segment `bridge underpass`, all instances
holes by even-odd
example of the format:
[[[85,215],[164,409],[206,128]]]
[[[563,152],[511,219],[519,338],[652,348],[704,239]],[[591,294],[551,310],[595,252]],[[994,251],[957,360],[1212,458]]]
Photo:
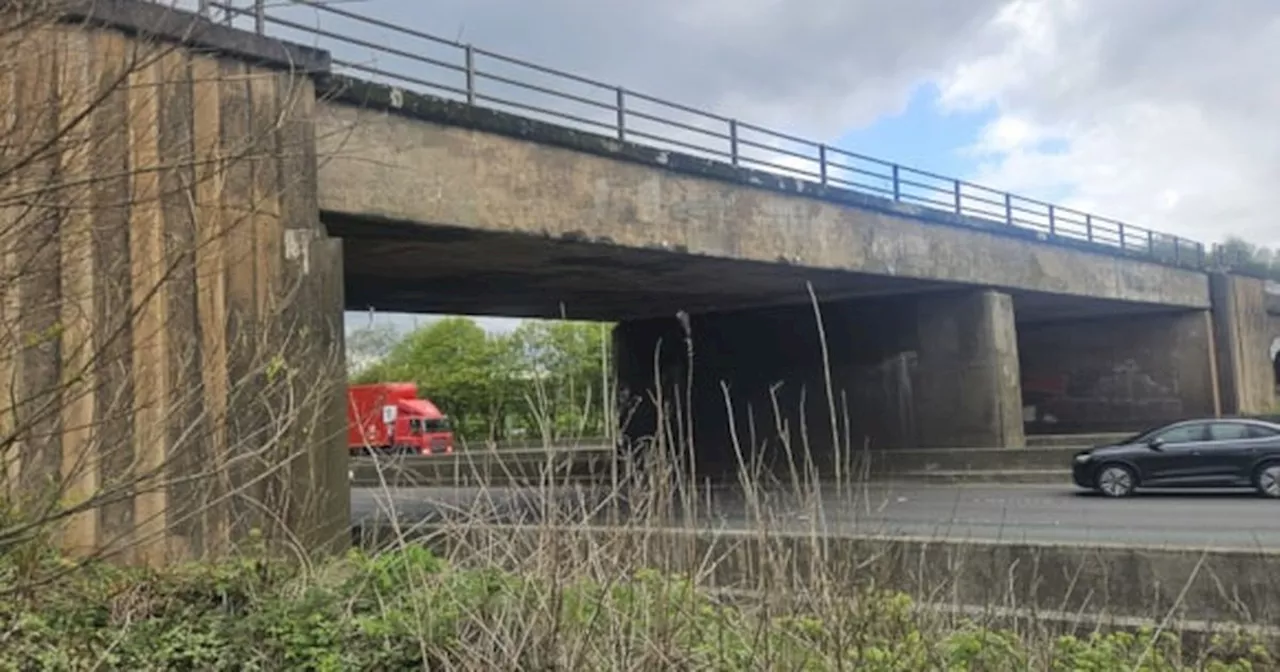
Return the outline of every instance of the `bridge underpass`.
[[[731,387],[739,436],[775,435],[760,452],[778,455],[772,397],[780,389],[780,410],[797,436],[802,412],[810,450],[822,460],[834,459],[833,444],[878,447],[1022,446],[1027,433],[1128,431],[1184,416],[1223,412],[1218,369],[1261,357],[1249,346],[1218,363],[1217,345],[1258,336],[1227,329],[1239,317],[1214,309],[1208,274],[1098,250],[1049,244],[981,223],[944,221],[916,210],[845,203],[745,175],[739,180],[668,170],[663,163],[538,143],[556,133],[526,122],[517,137],[472,127],[466,117],[442,124],[435,112],[392,114],[353,106],[337,92],[317,113],[322,146],[335,156],[320,172],[322,217],[331,236],[343,238],[347,308],[614,321],[619,387],[642,400],[653,386],[654,357],[658,357],[665,387],[687,378],[683,311],[693,332],[694,417],[696,454],[713,473],[736,461],[721,382]],[[656,434],[658,412],[644,403],[627,421],[629,437],[638,440]],[[810,284],[822,308],[825,358],[808,292]],[[1224,278],[1220,286],[1228,297],[1251,281]],[[833,405],[839,427],[830,430]],[[829,401],[825,374],[833,378]]]
[[[928,369],[919,370],[920,339],[933,331],[920,323],[982,288],[951,283],[712,257],[511,233],[409,224],[373,223],[327,213],[328,232],[343,239],[347,309],[618,321],[617,367],[630,391],[643,394],[659,336],[666,342],[667,395],[674,398],[685,387],[685,336],[678,312],[691,315],[698,433],[694,438],[700,455],[731,457],[726,410],[719,383],[728,383],[741,413],[751,408],[755,427],[739,427],[740,436],[756,435],[765,446],[778,445],[769,390],[776,390],[779,407],[796,429],[802,386],[812,451],[831,454],[830,418],[821,345],[809,284],[819,302],[842,442],[872,448],[1020,445],[1023,425],[1032,432],[1120,431],[1183,415],[1215,412],[1207,312],[1163,305],[1021,290],[1008,291],[1015,343],[1005,345],[1022,378],[1004,384],[1022,397],[1007,397],[1003,428],[963,420],[966,409],[958,401],[998,384],[982,378],[999,367],[980,353],[951,353],[930,364],[944,383],[958,382],[943,399],[929,397]],[[652,435],[656,419],[642,409],[628,420],[636,437]],[[962,328],[980,332],[980,322]]]
[[[1218,393],[1215,409],[1253,411],[1273,404],[1261,282],[1206,272],[1203,249],[1184,257],[1185,243],[1132,227],[1107,249],[1101,218],[1086,221],[1086,234],[1068,232],[1065,218],[1038,229],[964,211],[960,181],[954,181],[955,213],[922,206],[891,198],[688,156],[333,75],[328,53],[236,30],[147,2],[89,3],[63,25],[39,26],[25,42],[33,61],[4,80],[22,109],[20,131],[42,138],[52,108],[102,133],[101,143],[84,143],[86,130],[37,145],[62,154],[22,166],[62,166],[93,194],[62,193],[39,206],[38,229],[5,233],[5,270],[36,269],[3,298],[17,334],[40,334],[39,343],[12,343],[0,363],[6,430],[30,432],[3,476],[18,488],[58,476],[72,485],[76,502],[142,469],[157,482],[74,514],[65,541],[84,551],[146,538],[138,557],[147,563],[223,552],[259,526],[316,550],[338,544],[349,521],[342,434],[341,310],[386,300],[382,307],[445,312],[589,317],[619,319],[620,353],[637,362],[676,324],[673,310],[689,309],[697,343],[695,406],[724,409],[714,380],[727,379],[738,398],[760,399],[776,381],[818,390],[819,359],[804,283],[813,282],[825,304],[827,345],[842,380],[856,382],[861,367],[916,352],[909,397],[884,392],[910,420],[902,445],[1021,445],[1023,433],[1022,349],[1035,323],[1105,324],[1133,348],[1147,348],[1187,410]],[[1149,346],[1116,323],[1143,320],[1151,332],[1178,336],[1176,352]],[[133,63],[131,43],[179,45],[157,62]],[[648,366],[629,365],[622,383],[643,391]],[[663,348],[664,379],[680,378],[680,363]],[[72,68],[48,51],[69,47],[85,67]],[[724,450],[708,439],[707,462],[723,465]],[[131,68],[127,87],[114,91],[114,70]],[[403,243],[407,229],[436,242]],[[423,269],[446,270],[437,288]],[[62,403],[35,420],[28,413]]]

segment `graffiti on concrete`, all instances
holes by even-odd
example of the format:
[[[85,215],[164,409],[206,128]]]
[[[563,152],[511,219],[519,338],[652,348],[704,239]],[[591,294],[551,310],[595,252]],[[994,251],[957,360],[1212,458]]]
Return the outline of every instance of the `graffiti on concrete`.
[[[1059,428],[1065,431],[1083,429],[1124,429],[1146,426],[1178,418],[1183,414],[1183,403],[1176,387],[1176,381],[1171,385],[1160,383],[1133,359],[1124,359],[1105,369],[1083,369],[1049,375],[1029,376],[1023,379],[1024,421],[1047,431]]]

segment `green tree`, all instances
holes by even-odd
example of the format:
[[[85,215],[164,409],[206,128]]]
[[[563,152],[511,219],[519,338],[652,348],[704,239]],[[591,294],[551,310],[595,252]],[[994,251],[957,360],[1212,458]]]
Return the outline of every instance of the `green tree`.
[[[607,342],[608,328],[604,324],[564,321],[531,321],[523,324],[511,335],[516,364],[516,375],[523,398],[518,414],[520,425],[532,436],[547,439],[583,436],[598,436],[604,433],[607,409],[604,403],[609,385],[604,379],[608,355]]]
[[[1220,246],[1220,258],[1229,267],[1264,276],[1270,279],[1280,281],[1280,251],[1254,244],[1237,237],[1228,237]]]
[[[401,338],[401,334],[390,323],[357,328],[345,336],[348,377],[357,375],[376,364],[388,355]]]

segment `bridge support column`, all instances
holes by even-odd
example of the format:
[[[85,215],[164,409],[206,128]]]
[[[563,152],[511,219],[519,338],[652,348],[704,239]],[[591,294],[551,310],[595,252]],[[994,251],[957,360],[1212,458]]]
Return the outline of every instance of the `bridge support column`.
[[[620,407],[626,437],[641,449],[657,435],[681,453],[692,453],[700,471],[710,477],[734,477],[741,465],[785,475],[793,465],[825,475],[849,474],[857,453],[864,448],[998,446],[1022,446],[1017,349],[1010,296],[998,292],[978,291],[822,304],[820,324],[812,306],[805,305],[691,316],[687,330],[676,317],[620,323],[614,333],[615,358],[623,402]],[[660,380],[662,411],[658,412],[655,391]]]
[[[919,301],[917,308],[918,380],[916,394],[917,423],[920,447],[1020,447],[1024,445],[1017,338],[1012,297],[990,289],[963,293],[934,295]]]
[[[151,564],[226,554],[257,534],[277,549],[320,551],[340,549],[349,542],[349,490],[346,476],[341,249],[318,222],[312,81],[299,68],[327,65],[325,55],[240,33],[147,2],[86,3],[90,16],[36,18],[4,34],[0,95],[7,103],[13,130],[0,157],[0,444],[4,501],[32,518],[63,521],[58,534],[67,551]]]
[[[1276,413],[1276,385],[1275,362],[1270,351],[1271,337],[1265,281],[1254,278],[1215,273],[1210,276],[1212,312],[1220,394],[1224,415]]]

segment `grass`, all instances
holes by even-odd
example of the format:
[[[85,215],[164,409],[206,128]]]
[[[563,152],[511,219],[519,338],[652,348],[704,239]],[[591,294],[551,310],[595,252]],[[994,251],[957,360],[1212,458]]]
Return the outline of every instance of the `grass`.
[[[852,670],[913,672],[919,670],[1271,670],[1271,654],[1251,640],[1221,638],[1191,661],[1174,634],[1150,631],[1038,638],[1032,633],[990,627],[974,620],[941,620],[915,608],[911,599],[901,593],[870,589],[847,595],[798,595],[790,603],[724,598],[687,577],[646,569],[623,571],[552,565],[509,572],[493,566],[453,564],[416,545],[371,556],[357,550],[304,571],[299,565],[246,556],[222,563],[189,565],[156,572],[91,564],[35,592],[18,590],[0,606],[0,670],[492,670]],[[15,566],[0,564],[4,588],[14,588]]]
[[[770,466],[757,459],[761,431],[729,435],[736,466],[732,494],[746,521],[732,534],[710,529],[717,503],[691,466],[695,452],[687,427],[688,385],[680,380],[657,404],[658,428],[604,482],[588,488],[533,471],[520,474],[525,486],[512,490],[474,484],[452,501],[435,501],[430,524],[416,527],[397,510],[406,493],[384,488],[376,549],[299,562],[266,548],[246,548],[232,558],[155,570],[129,569],[98,562],[78,566],[57,554],[43,537],[34,536],[0,554],[0,670],[867,670],[1221,671],[1278,669],[1271,641],[1242,631],[1192,639],[1175,618],[1193,586],[1221,579],[1197,562],[1168,599],[1150,604],[1150,625],[1126,630],[1065,626],[1035,618],[1040,605],[1020,603],[1027,586],[1050,579],[1064,585],[1072,604],[1089,605],[1109,567],[1102,565],[1040,567],[1035,557],[1004,554],[996,566],[978,567],[934,544],[910,582],[886,568],[906,566],[911,558],[887,556],[903,544],[845,544],[829,533],[826,522],[881,505],[849,436],[837,437],[841,423],[814,422],[837,448],[825,463],[837,472],[835,478],[818,466],[804,425],[792,430],[775,403],[772,438],[781,458]],[[938,603],[980,608],[971,612],[934,610]],[[834,386],[827,386],[832,416],[840,417]],[[1031,617],[1007,618],[1006,611],[1026,607]],[[975,586],[988,591],[973,601]]]

